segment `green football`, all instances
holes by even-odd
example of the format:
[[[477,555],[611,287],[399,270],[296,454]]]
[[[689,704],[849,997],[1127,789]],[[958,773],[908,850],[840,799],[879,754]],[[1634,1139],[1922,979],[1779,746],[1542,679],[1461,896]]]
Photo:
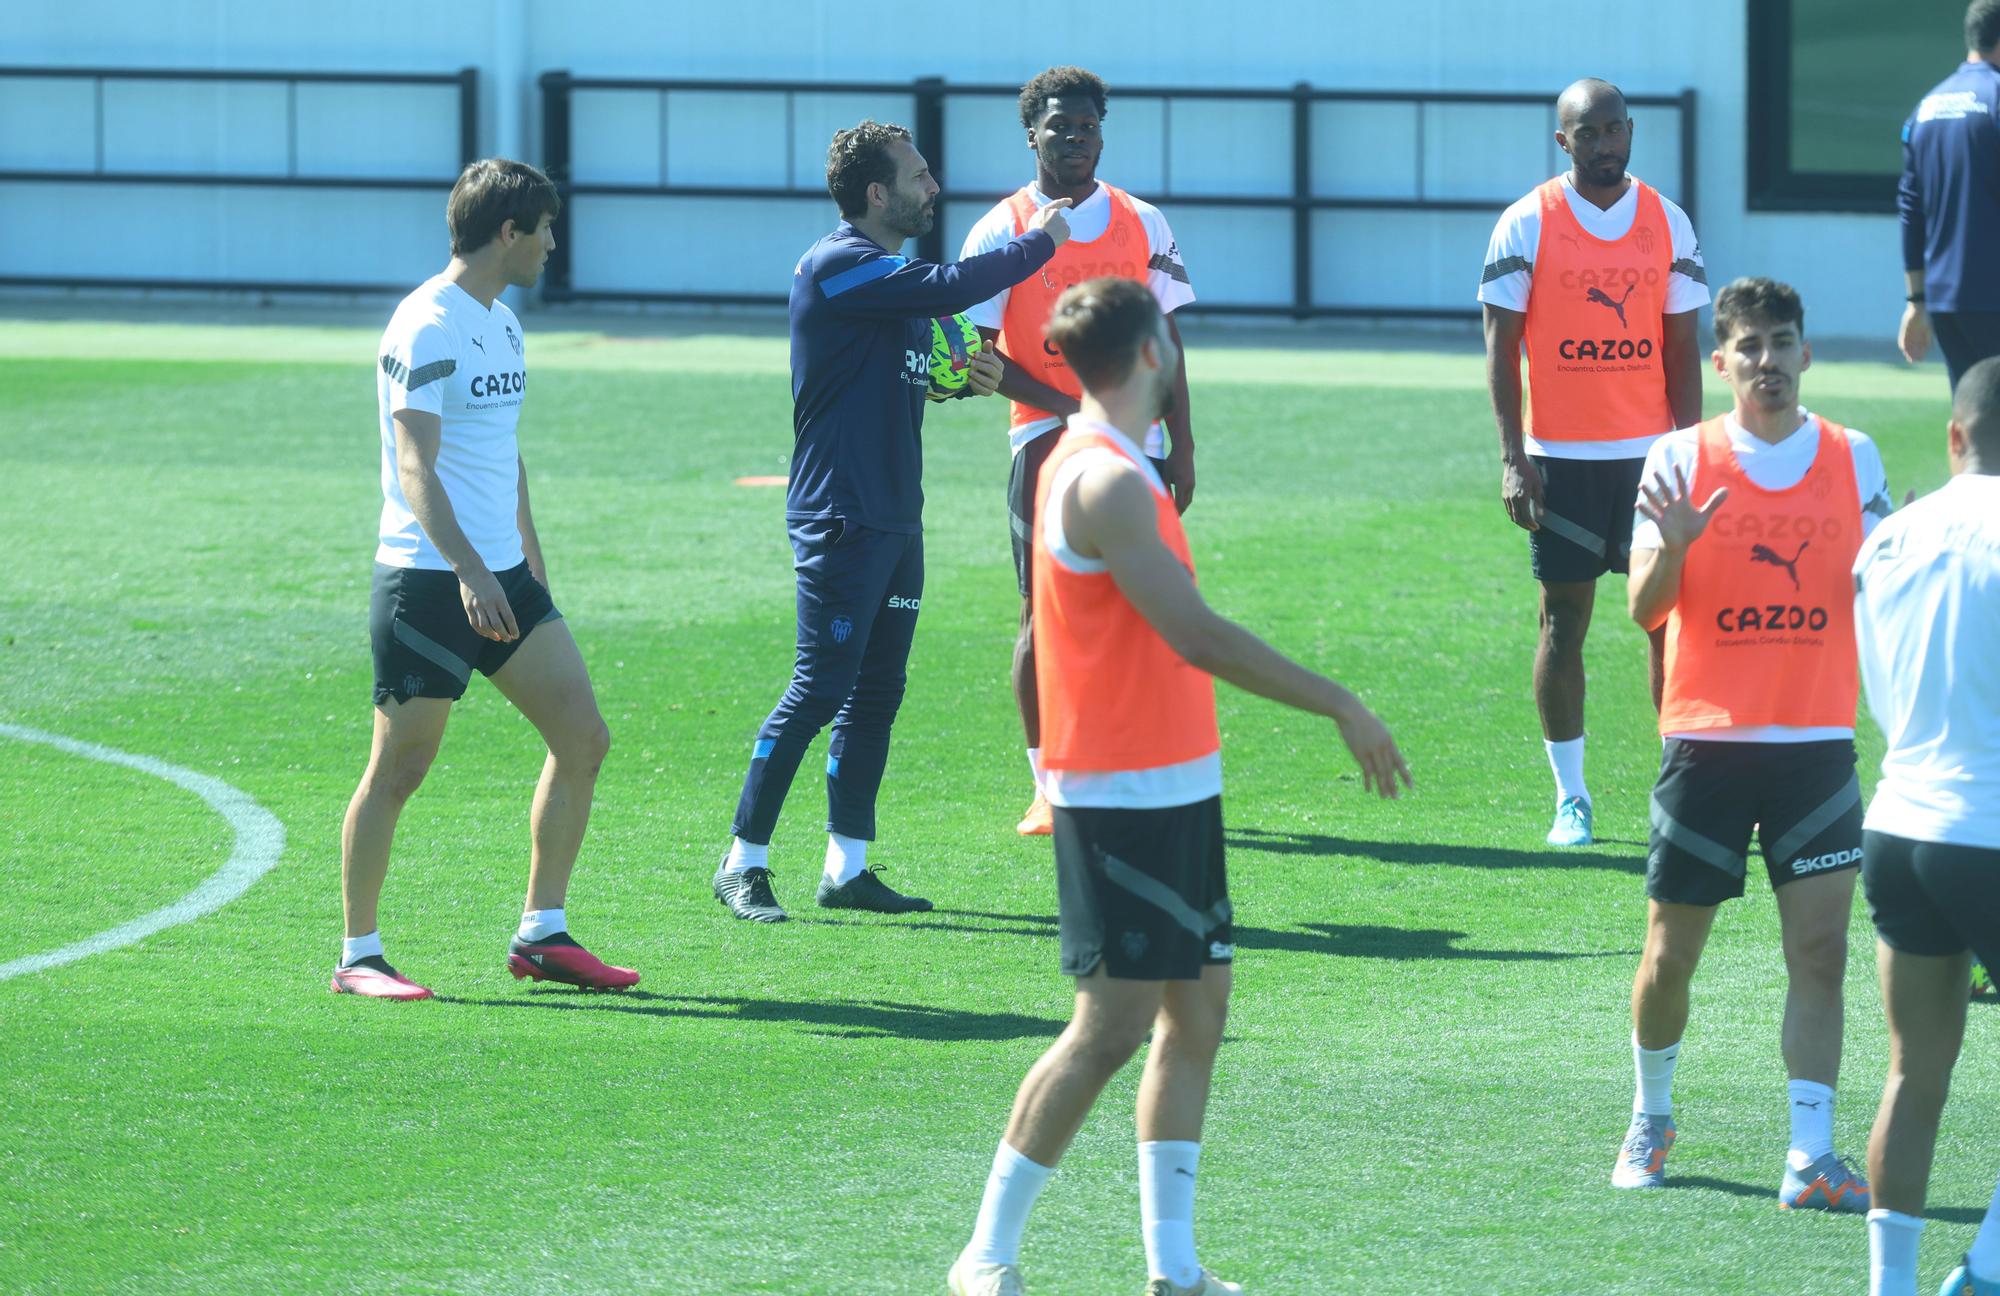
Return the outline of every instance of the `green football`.
[[[937,402],[963,394],[970,377],[972,356],[982,349],[983,342],[978,329],[962,314],[932,319],[932,345],[928,372],[929,380],[927,399]]]

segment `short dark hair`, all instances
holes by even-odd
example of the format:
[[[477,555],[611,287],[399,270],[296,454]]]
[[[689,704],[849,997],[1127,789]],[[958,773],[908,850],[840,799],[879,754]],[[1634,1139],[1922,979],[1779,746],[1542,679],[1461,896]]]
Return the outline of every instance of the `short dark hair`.
[[[1772,325],[1790,323],[1804,336],[1804,310],[1800,296],[1792,286],[1766,277],[1743,277],[1727,283],[1716,296],[1714,307],[1714,330],[1717,347],[1721,347],[1753,320]]]
[[[2000,0],[1972,0],[1966,11],[1964,26],[1968,52],[1984,53],[2000,41]]]
[[[1035,127],[1049,99],[1082,96],[1090,97],[1100,119],[1107,113],[1106,86],[1100,77],[1080,67],[1065,65],[1049,68],[1026,83],[1020,92],[1019,108],[1022,125],[1031,129]]]
[[[1157,302],[1146,283],[1132,278],[1107,276],[1084,281],[1065,290],[1055,303],[1046,334],[1086,388],[1119,384],[1129,376],[1145,340],[1157,336],[1162,316]]]
[[[499,235],[503,225],[511,219],[519,232],[531,233],[538,229],[542,215],[554,219],[562,207],[555,185],[543,172],[527,164],[504,158],[487,158],[467,164],[456,181],[448,199],[447,218],[452,254],[461,257],[479,251]]]
[[[2000,471],[2000,357],[1990,357],[1973,364],[1960,377],[1953,394],[1951,417],[1963,427],[1980,462],[1983,472]]]
[[[844,218],[864,214],[867,209],[867,188],[876,182],[892,188],[896,180],[896,166],[891,153],[893,142],[911,140],[910,131],[899,125],[880,123],[867,118],[852,128],[836,132],[828,150],[826,176],[827,188]]]

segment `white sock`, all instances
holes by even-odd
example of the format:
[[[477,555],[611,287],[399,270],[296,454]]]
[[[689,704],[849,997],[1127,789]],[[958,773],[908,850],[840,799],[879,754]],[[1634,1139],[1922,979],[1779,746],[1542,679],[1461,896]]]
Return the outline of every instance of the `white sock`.
[[[1803,1169],[1814,1161],[1833,1151],[1834,1093],[1829,1086],[1810,1081],[1793,1079],[1788,1084],[1792,1131],[1790,1157],[1794,1169]]]
[[[1042,753],[1039,747],[1026,748],[1028,761],[1030,766],[1037,794],[1041,795],[1045,794],[1042,760]]]
[[[1053,1167],[1045,1167],[1020,1154],[1004,1141],[999,1144],[984,1192],[973,1236],[962,1255],[973,1264],[1006,1265],[1017,1264],[1022,1234],[1035,1201],[1053,1173]]]
[[[1870,1254],[1870,1296],[1917,1296],[1917,1269],[1919,1242],[1924,1223],[1922,1219],[1883,1209],[1872,1209],[1867,1214]]]
[[[824,869],[825,876],[835,886],[843,885],[865,871],[866,841],[829,832]]]
[[[537,941],[566,932],[567,926],[563,909],[559,907],[551,909],[524,911],[517,933],[517,938],[523,941]]]
[[[1573,796],[1582,797],[1587,803],[1590,799],[1584,780],[1585,737],[1579,737],[1573,740],[1558,742],[1545,740],[1545,747],[1555,779],[1557,804]]]
[[[753,868],[768,868],[768,844],[761,845],[749,843],[739,837],[733,838],[729,853],[724,864],[724,873],[738,873]]]
[[[1997,1189],[1982,1223],[1968,1252],[1968,1266],[1974,1276],[1989,1282],[2000,1279],[2000,1188]]]
[[[1647,1115],[1664,1117],[1672,1115],[1671,1085],[1681,1046],[1678,1042],[1663,1049],[1651,1050],[1641,1047],[1635,1031],[1632,1046],[1637,1081],[1633,1109]]]
[[[384,952],[379,929],[361,936],[344,938],[342,943],[341,966],[348,966],[365,957],[382,957]]]
[[[1196,1256],[1193,1226],[1194,1203],[1200,1144],[1189,1141],[1158,1141],[1138,1143],[1143,1237],[1150,1278],[1165,1277],[1183,1288],[1199,1283],[1202,1271]]]

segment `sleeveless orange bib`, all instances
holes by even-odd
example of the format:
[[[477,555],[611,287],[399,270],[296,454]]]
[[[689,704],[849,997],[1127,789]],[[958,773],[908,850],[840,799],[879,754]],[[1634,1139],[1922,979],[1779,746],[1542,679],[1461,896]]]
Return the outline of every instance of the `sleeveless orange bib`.
[[[1663,317],[1672,262],[1672,238],[1661,199],[1656,190],[1636,180],[1637,210],[1631,229],[1618,241],[1604,241],[1586,232],[1571,209],[1560,177],[1539,187],[1541,223],[1526,316],[1524,342],[1528,371],[1524,427],[1540,442],[1612,441],[1662,434],[1673,429],[1674,417],[1667,396],[1663,356]]]
[[[1124,597],[1108,572],[1076,572],[1053,559],[1042,522],[1061,464],[1086,449],[1107,449],[1131,459],[1111,438],[1086,426],[1066,429],[1047,460],[1037,488],[1032,556],[1035,608],[1033,632],[1042,727],[1042,761],[1048,769],[1086,771],[1139,771],[1186,763],[1219,751],[1213,679],[1183,660]],[[1170,496],[1151,486],[1160,538],[1192,575],[1193,562],[1181,519]]]
[[[1150,256],[1147,234],[1128,193],[1100,181],[1111,202],[1112,214],[1105,232],[1090,242],[1068,239],[1038,273],[1010,289],[999,341],[1001,351],[1038,381],[1074,397],[1080,397],[1082,386],[1055,347],[1047,342],[1046,329],[1058,296],[1072,284],[1109,275],[1147,282]],[[1031,189],[1024,186],[1008,199],[1017,237],[1025,232],[1037,209]],[[1016,427],[1057,416],[1018,401],[1011,405],[1010,426]]]
[[[1787,491],[1767,491],[1750,481],[1730,448],[1723,418],[1701,425],[1697,467],[1688,488],[1691,499],[1701,503],[1720,486],[1731,492],[1686,554],[1678,599],[1668,619],[1664,694],[1659,725],[1662,735],[1740,726],[1854,727],[1858,687],[1851,570],[1862,539],[1862,514],[1852,454],[1843,429],[1821,418],[1817,455],[1805,478]]]

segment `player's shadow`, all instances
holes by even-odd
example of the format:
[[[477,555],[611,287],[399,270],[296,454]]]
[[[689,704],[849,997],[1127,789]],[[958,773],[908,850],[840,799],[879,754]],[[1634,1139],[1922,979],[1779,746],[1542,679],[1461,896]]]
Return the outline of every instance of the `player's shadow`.
[[[1768,1201],[1777,1195],[1769,1185],[1755,1186],[1703,1175],[1677,1176],[1667,1178],[1666,1187],[1670,1189],[1690,1189],[1715,1191],[1742,1198]],[[1978,1224],[1984,1219],[1985,1208],[1947,1207],[1926,1206],[1923,1217],[1958,1224]]]
[[[1492,950],[1460,947],[1457,943],[1468,933],[1443,929],[1410,929],[1384,926],[1307,923],[1299,931],[1236,927],[1233,940],[1238,950],[1272,950],[1349,958],[1394,961],[1469,960],[1488,961],[1566,961],[1579,959],[1636,957],[1640,951],[1571,952],[1534,950]]]
[[[1272,831],[1255,828],[1233,828],[1226,831],[1226,843],[1233,849],[1327,857],[1352,856],[1395,865],[1426,866],[1440,865],[1484,869],[1546,869],[1591,868],[1635,874],[1644,872],[1643,850],[1637,855],[1571,849],[1530,851],[1449,843],[1367,841],[1320,834]],[[1601,840],[1598,845],[1630,846]]]
[[[482,1007],[618,1013],[659,1017],[698,1018],[757,1024],[792,1024],[808,1033],[835,1038],[896,1038],[945,1042],[988,1041],[1054,1037],[1068,1024],[1062,1021],[1014,1013],[971,1012],[935,1006],[884,1001],[793,1001],[727,996],[674,995],[638,990],[590,994],[565,987],[537,987],[514,998],[484,999],[438,996],[440,1002]]]
[[[874,928],[880,930],[937,930],[966,933],[1054,938],[1058,920],[1054,915],[1025,915],[939,908],[921,916],[884,918],[852,918],[811,915],[804,920],[814,925],[841,925]]]

